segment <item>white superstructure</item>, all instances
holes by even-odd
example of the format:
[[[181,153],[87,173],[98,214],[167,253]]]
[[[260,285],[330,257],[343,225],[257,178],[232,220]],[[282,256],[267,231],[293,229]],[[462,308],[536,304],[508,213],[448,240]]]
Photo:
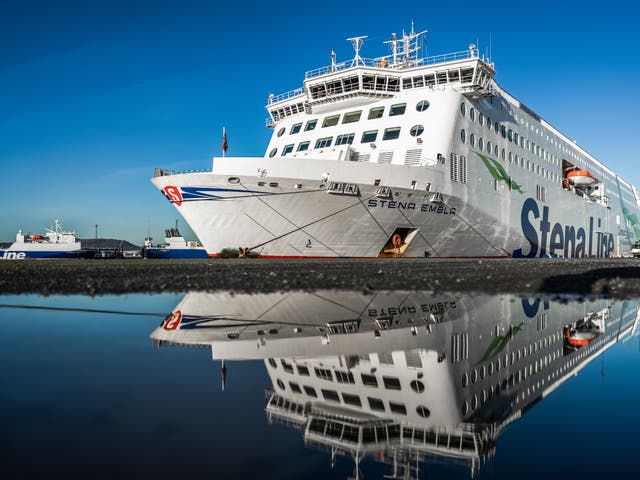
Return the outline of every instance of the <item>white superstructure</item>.
[[[223,378],[234,376],[233,360],[263,359],[273,387],[268,393],[266,410],[268,419],[298,428],[307,444],[328,449],[332,456],[349,455],[358,463],[366,457],[385,462],[406,475],[392,478],[415,478],[425,458],[436,457],[466,464],[473,475],[495,451],[496,441],[503,430],[613,344],[634,334],[640,316],[637,302],[598,299],[590,302],[568,302],[510,296],[468,296],[422,292],[377,292],[373,294],[329,291],[250,295],[189,292],[151,336],[157,347],[184,345],[210,348],[214,359],[223,361]],[[591,402],[587,395],[579,401]]]
[[[306,257],[447,256],[612,256],[627,253],[640,233],[640,197],[636,189],[495,83],[493,63],[481,57],[475,44],[464,51],[432,57],[423,56],[425,34],[412,31],[399,37],[393,34],[388,44],[390,53],[372,60],[361,57],[364,37],[351,38],[356,53],[352,60],[338,63],[333,52],[329,66],[307,72],[301,88],[279,95],[269,95],[267,126],[274,131],[263,158],[214,158],[212,171],[174,174],[157,168],[152,181],[180,211],[212,257],[229,248],[264,256]]]

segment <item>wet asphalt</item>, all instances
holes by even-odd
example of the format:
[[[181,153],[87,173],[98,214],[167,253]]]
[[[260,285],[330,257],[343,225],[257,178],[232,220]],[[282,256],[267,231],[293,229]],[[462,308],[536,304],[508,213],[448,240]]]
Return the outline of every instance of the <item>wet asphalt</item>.
[[[356,290],[417,290],[438,292],[447,291],[484,294],[488,293],[604,295],[619,298],[640,297],[640,259],[426,259],[334,259],[272,260],[246,259],[171,260],[29,260],[0,262],[0,294],[85,294],[92,295],[143,292],[173,292],[226,290],[241,292],[262,292],[327,289]]]

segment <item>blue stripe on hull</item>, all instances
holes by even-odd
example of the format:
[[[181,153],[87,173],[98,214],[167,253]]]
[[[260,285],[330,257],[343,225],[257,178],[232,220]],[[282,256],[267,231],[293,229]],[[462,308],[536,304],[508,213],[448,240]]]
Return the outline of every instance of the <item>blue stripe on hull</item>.
[[[145,258],[154,259],[192,259],[209,258],[205,249],[171,249],[149,248],[145,250]]]
[[[0,250],[0,259],[55,259],[76,258],[80,258],[83,256],[83,252],[79,250],[75,251],[34,251]]]

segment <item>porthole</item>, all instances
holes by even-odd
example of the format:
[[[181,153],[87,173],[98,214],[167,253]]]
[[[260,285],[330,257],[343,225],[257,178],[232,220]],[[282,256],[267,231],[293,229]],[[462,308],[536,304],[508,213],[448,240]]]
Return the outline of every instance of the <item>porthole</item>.
[[[231,184],[236,184],[240,183],[240,179],[237,177],[229,177],[227,181]]]
[[[483,126],[484,124],[484,115],[480,112],[478,116],[478,120],[480,125]]]
[[[468,401],[465,400],[462,406],[461,411],[463,416],[466,416],[469,410],[469,406]]]
[[[269,156],[269,157],[273,157],[275,156],[277,152],[277,148],[274,148],[270,151]]]
[[[415,393],[420,393],[424,392],[425,388],[424,384],[422,381],[418,380],[414,380],[410,382],[410,385],[413,391],[417,392]]]
[[[472,133],[470,136],[469,141],[470,139],[470,144],[473,148],[475,145],[475,135]]]
[[[278,387],[282,390],[285,390],[285,386],[283,382],[281,381],[283,380],[277,379],[277,383]]]
[[[470,110],[470,118],[473,122],[475,119],[475,111],[473,107]]]
[[[410,130],[410,135],[415,137],[419,136],[424,132],[424,128],[423,125],[421,125],[417,124],[419,125],[414,125]]]
[[[484,379],[487,373],[487,370],[486,365],[484,365],[481,367],[480,374],[480,378],[483,379]]]
[[[491,154],[491,144],[488,140],[487,143],[487,153]]]
[[[475,393],[472,399],[471,407],[474,411],[478,406],[478,397]]]
[[[429,101],[425,100],[421,101],[416,105],[416,110],[420,112],[424,111],[428,109],[430,105]]]
[[[424,418],[429,418],[430,416],[430,410],[424,406],[420,405],[416,407],[416,411],[418,414],[420,416]]]
[[[482,138],[479,138],[478,141],[478,147],[481,152],[484,148],[484,142]]]
[[[460,112],[463,117],[465,116],[466,112],[466,107],[465,103],[461,103],[460,108]]]
[[[489,375],[492,375],[494,372],[494,364],[492,360],[488,365],[488,371]]]
[[[476,382],[478,378],[478,373],[476,369],[475,368],[472,372],[471,379],[472,383],[476,383]]]
[[[285,128],[283,127],[278,131],[277,136],[280,137],[284,134],[285,130]]]
[[[500,129],[499,123],[496,121],[494,124],[495,133],[498,134]]]
[[[271,367],[275,369],[277,369],[277,365],[276,361],[272,358],[269,358],[268,361]]]
[[[469,382],[469,377],[467,372],[465,372],[462,377],[462,386],[466,388]]]
[[[505,158],[505,151],[504,147],[501,151],[501,156],[504,161]]]
[[[464,144],[466,141],[466,133],[464,129],[462,129],[460,133],[461,142]]]
[[[497,159],[499,149],[497,144],[496,146],[495,144],[494,149],[494,154]]]

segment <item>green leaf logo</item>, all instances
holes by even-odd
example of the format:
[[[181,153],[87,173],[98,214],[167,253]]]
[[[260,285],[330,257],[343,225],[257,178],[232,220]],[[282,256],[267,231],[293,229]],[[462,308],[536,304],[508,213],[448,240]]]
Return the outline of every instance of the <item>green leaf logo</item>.
[[[510,190],[515,190],[524,195],[524,189],[513,179],[510,176],[504,168],[498,161],[484,155],[478,152],[475,152],[480,158],[491,175],[496,181],[504,181],[508,185]]]

